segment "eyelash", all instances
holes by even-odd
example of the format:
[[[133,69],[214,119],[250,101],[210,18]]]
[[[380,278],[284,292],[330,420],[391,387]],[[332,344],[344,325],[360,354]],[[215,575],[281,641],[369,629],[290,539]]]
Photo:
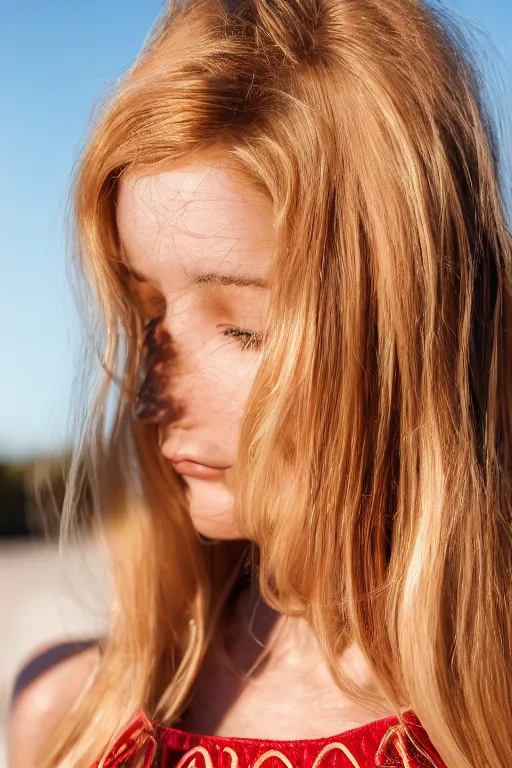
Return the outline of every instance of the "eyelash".
[[[256,332],[248,331],[236,328],[227,328],[223,331],[223,335],[241,339],[237,342],[243,351],[249,350],[258,351],[261,347],[263,340],[262,334]]]
[[[261,348],[263,341],[263,335],[259,333],[232,327],[224,328],[222,335],[237,339],[237,343],[242,351],[257,351]],[[151,332],[155,329],[159,322],[163,319],[162,314],[149,319],[145,322],[143,330],[144,338],[147,339]]]

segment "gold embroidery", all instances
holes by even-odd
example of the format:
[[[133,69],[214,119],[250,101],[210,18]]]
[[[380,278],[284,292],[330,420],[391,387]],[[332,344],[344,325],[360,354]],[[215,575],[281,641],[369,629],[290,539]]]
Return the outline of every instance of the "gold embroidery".
[[[253,768],[259,768],[265,760],[271,757],[275,757],[281,760],[287,768],[294,768],[290,761],[282,752],[274,750],[269,750],[259,757],[254,764]]]
[[[238,756],[236,752],[231,748],[229,747],[225,747],[222,752],[229,754],[231,758],[232,762],[231,763],[231,768],[238,768],[239,763],[238,760]]]
[[[193,755],[200,754],[204,757],[205,768],[213,768],[213,764],[209,753],[204,747],[198,746],[185,753],[177,764],[176,768],[182,768],[186,765],[187,768],[196,768],[196,759],[194,756],[191,762],[187,762]]]
[[[211,756],[204,747],[198,746],[185,753],[176,766],[176,768],[197,768],[196,755],[201,754],[204,760],[204,768],[213,768],[213,764]],[[325,746],[318,755],[314,763],[313,768],[319,768],[324,758],[330,751],[339,750],[348,758],[354,768],[362,768],[356,760],[350,750],[343,744],[339,742],[333,742]],[[286,768],[294,768],[293,764],[283,752],[275,750],[268,750],[257,759],[251,768],[260,768],[266,760],[272,757],[280,760]],[[225,747],[222,752],[230,755],[231,761],[231,768],[239,768],[239,759],[237,753],[231,747]],[[404,768],[410,768],[410,763],[404,763]]]
[[[402,727],[399,725],[394,725],[387,730],[382,739],[377,752],[377,758],[381,758],[386,755],[388,745],[392,743],[403,762],[403,768],[415,768],[411,765],[404,741],[404,735]],[[379,762],[380,768],[393,768],[393,766],[389,764],[388,765]]]
[[[353,755],[350,751],[344,744],[337,742],[333,742],[333,743],[326,745],[321,751],[317,757],[313,766],[313,768],[318,768],[325,755],[329,752],[335,749],[341,750],[343,754],[347,757],[355,768],[360,768],[360,764],[356,761]]]

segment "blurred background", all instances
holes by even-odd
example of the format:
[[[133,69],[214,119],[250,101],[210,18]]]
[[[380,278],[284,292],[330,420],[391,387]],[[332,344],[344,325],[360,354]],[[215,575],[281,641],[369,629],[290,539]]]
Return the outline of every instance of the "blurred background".
[[[73,548],[59,556],[55,539],[57,529],[51,496],[44,492],[41,501],[49,516],[44,527],[36,499],[40,477],[52,477],[56,503],[61,502],[69,456],[74,379],[81,338],[80,322],[74,306],[66,269],[65,216],[69,179],[90,121],[91,109],[135,58],[161,8],[161,0],[89,0],[85,3],[60,0],[30,1],[3,3],[0,30],[0,77],[3,115],[0,125],[0,153],[3,182],[1,186],[0,374],[0,768],[6,768],[5,725],[15,673],[30,655],[60,639],[100,636],[105,628],[107,574],[99,553],[92,542]]]
[[[90,122],[92,108],[134,59],[163,5],[157,0],[92,0],[86,3],[26,0],[23,4],[3,3],[0,33],[0,75],[4,118],[0,122],[0,154],[4,170],[0,214],[1,241],[0,318],[1,349],[0,404],[0,768],[5,768],[5,724],[15,672],[28,655],[59,638],[96,636],[104,631],[108,574],[93,542],[59,555],[56,542],[57,520],[51,513],[43,526],[40,507],[50,509],[48,494],[37,501],[40,476],[53,476],[56,505],[62,500],[70,451],[74,382],[82,333],[68,281],[66,265],[69,254],[64,225],[69,179]],[[512,3],[507,0],[431,0],[432,4],[456,13],[479,46],[479,62],[487,80],[490,108],[502,129],[501,150],[508,207],[510,203],[512,156],[510,144],[512,105]]]

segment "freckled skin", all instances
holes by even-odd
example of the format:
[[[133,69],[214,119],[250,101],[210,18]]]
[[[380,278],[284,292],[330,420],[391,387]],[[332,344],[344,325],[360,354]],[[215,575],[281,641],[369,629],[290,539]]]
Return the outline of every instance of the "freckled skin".
[[[182,475],[187,488],[191,518],[198,532],[207,538],[228,539],[241,537],[234,522],[235,501],[231,482],[236,460],[240,423],[261,354],[236,333],[263,333],[265,325],[269,294],[268,288],[202,280],[213,273],[239,278],[266,280],[275,243],[275,235],[271,201],[234,178],[218,158],[204,155],[201,161],[186,162],[177,169],[148,176],[127,175],[121,178],[118,191],[116,217],[123,260],[127,268],[135,305],[146,328],[134,414],[138,419],[158,427],[161,451],[166,458],[182,452],[201,462],[224,468],[222,478],[208,480]],[[169,472],[175,471],[169,462]]]

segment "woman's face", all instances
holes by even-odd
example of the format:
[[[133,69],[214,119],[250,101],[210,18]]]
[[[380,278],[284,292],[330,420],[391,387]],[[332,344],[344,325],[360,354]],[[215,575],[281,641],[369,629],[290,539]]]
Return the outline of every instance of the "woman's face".
[[[267,274],[275,240],[270,199],[241,185],[217,159],[205,155],[174,170],[151,176],[124,176],[120,182],[117,210],[117,221],[123,257],[131,273],[134,297],[148,324],[144,370],[136,408],[137,417],[157,424],[162,452],[186,483],[193,523],[199,532],[211,538],[237,538],[231,480],[236,457],[241,416],[258,366],[268,303]]]

